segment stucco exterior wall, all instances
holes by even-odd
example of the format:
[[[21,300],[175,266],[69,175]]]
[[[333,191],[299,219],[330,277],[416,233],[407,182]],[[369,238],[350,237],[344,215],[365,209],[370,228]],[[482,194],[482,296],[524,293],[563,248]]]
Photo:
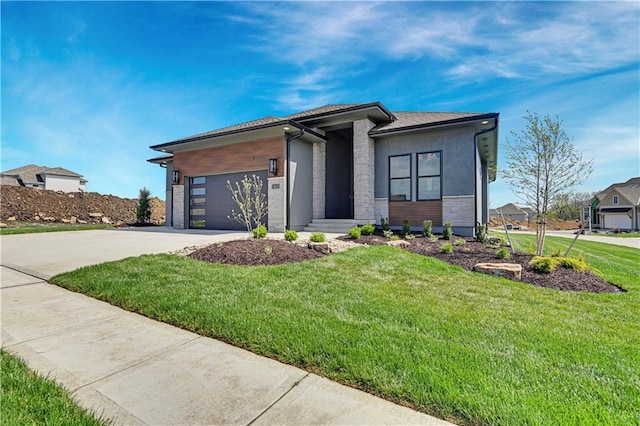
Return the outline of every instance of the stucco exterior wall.
[[[298,140],[293,140],[290,144],[289,178],[290,190],[290,218],[289,223],[290,229],[300,230],[311,222],[313,217],[313,149],[311,143]]]
[[[80,179],[76,177],[67,176],[49,175],[44,175],[44,189],[49,190],[68,192],[74,192],[85,191],[85,185],[80,183]]]

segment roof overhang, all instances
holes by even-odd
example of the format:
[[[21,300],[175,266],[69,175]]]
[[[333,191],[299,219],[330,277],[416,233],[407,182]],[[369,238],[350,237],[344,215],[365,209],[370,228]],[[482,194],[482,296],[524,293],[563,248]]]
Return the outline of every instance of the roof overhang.
[[[173,155],[171,154],[167,154],[169,155],[165,155],[148,159],[147,162],[148,162],[162,166],[166,166],[168,163],[173,161]]]
[[[320,133],[292,120],[283,120],[266,124],[258,125],[243,129],[238,129],[211,135],[196,136],[153,146],[149,147],[157,151],[171,153],[188,151],[211,147],[228,145],[238,143],[254,140],[280,136],[285,137],[303,131],[303,136],[299,138],[311,142],[326,142],[326,137]]]
[[[338,122],[351,122],[367,118],[377,123],[384,123],[394,121],[396,118],[381,102],[375,102],[374,103],[360,104],[329,112],[324,112],[312,115],[296,118],[296,121],[310,127],[326,127]]]

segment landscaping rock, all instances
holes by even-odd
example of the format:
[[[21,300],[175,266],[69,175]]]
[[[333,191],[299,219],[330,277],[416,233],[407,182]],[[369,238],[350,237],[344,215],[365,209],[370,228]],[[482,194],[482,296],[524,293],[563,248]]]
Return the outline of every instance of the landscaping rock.
[[[104,216],[101,218],[101,222],[105,224],[110,224],[112,223],[109,217]]]
[[[308,248],[319,252],[323,254],[330,254],[331,250],[328,243],[326,242],[322,242],[318,243],[314,242],[308,242]]]
[[[478,263],[473,267],[473,271],[494,275],[501,276],[513,280],[520,281],[522,276],[522,267],[520,264],[500,263]]]
[[[16,221],[16,217],[14,216],[10,216],[12,217],[7,218],[7,221]]]
[[[0,222],[0,228],[7,228],[7,224],[3,223]]]
[[[402,248],[410,246],[410,244],[408,241],[404,240],[393,240],[385,243],[387,245],[396,247],[400,247]]]
[[[88,216],[94,218],[99,218],[103,216],[103,214],[98,212],[92,212],[94,213],[89,213]]]

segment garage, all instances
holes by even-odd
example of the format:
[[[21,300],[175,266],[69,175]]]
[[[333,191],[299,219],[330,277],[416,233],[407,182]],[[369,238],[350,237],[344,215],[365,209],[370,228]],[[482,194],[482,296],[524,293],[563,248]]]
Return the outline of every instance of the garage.
[[[606,229],[619,229],[628,230],[632,229],[632,219],[630,216],[630,209],[625,209],[625,212],[615,211],[604,211],[603,216],[602,227]]]
[[[227,186],[227,181],[231,182],[234,187],[236,182],[240,182],[246,176],[256,175],[262,180],[263,184],[262,192],[266,195],[267,187],[267,170],[204,176],[189,177],[189,228],[195,228],[246,231],[245,227],[233,219],[229,219],[232,210],[238,211],[238,207],[231,197],[231,193]],[[268,217],[264,217],[262,223],[267,223]]]

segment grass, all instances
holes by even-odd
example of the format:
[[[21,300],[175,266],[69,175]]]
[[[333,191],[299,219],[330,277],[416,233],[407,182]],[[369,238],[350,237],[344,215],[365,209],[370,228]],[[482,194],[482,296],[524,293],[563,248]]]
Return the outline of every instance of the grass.
[[[109,224],[55,224],[43,223],[43,224],[24,222],[11,222],[7,228],[0,228],[0,235],[24,234],[29,233],[55,232],[66,231],[94,230],[109,229],[113,228],[113,225]]]
[[[68,392],[51,380],[40,376],[29,370],[22,360],[9,354],[3,350],[0,350],[1,374],[0,412],[3,425],[33,425],[40,424],[63,425],[105,425],[105,421],[97,419],[93,415],[77,405],[70,396]]]
[[[637,278],[638,250],[579,241],[576,245],[606,278],[629,291],[620,295],[560,292],[470,272],[440,261],[387,246],[362,247],[304,263],[262,267],[246,267],[202,263],[188,258],[169,255],[142,256],[85,268],[54,277],[52,282],[148,316],[292,364],[456,423],[504,425],[523,424],[637,424],[640,413],[640,284]]]
[[[601,235],[614,237],[625,238],[638,238],[640,237],[640,233],[636,232],[631,232],[627,233],[621,233],[601,234],[595,234],[597,235]]]

